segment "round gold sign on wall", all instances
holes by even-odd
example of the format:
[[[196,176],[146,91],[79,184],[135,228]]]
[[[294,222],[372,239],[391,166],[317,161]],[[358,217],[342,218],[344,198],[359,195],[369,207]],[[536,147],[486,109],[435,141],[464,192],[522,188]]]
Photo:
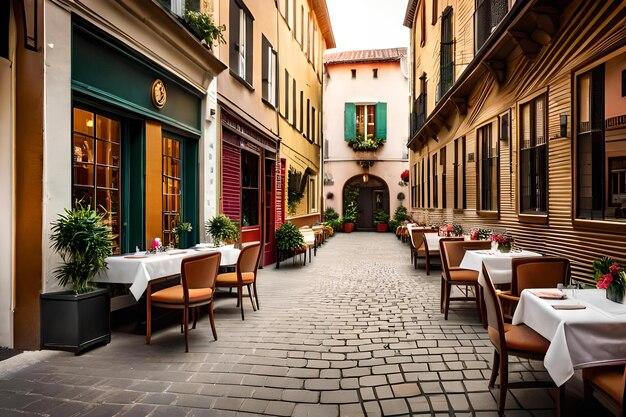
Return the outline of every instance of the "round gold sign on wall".
[[[151,96],[153,104],[155,107],[160,109],[164,107],[166,103],[167,99],[167,94],[166,89],[164,84],[161,79],[156,79],[153,83],[151,89]]]

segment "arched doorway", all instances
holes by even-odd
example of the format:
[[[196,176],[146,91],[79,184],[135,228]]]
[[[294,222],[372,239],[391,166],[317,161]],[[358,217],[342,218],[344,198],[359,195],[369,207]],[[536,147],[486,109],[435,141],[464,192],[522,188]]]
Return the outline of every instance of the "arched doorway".
[[[363,174],[352,177],[344,184],[343,193],[344,211],[346,202],[346,188],[353,186],[359,188],[359,194],[357,202],[359,214],[357,225],[358,230],[365,231],[370,231],[375,230],[374,219],[374,214],[377,210],[381,209],[389,213],[389,191],[388,186],[384,180],[376,176],[368,174]]]

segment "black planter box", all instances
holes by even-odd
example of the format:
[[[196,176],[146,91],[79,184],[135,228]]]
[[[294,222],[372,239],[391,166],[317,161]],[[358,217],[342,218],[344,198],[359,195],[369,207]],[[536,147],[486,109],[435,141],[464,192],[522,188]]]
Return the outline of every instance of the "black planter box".
[[[111,341],[110,324],[110,292],[106,289],[100,289],[89,293],[77,295],[70,291],[47,293],[42,294],[40,299],[41,313],[41,348],[71,351],[78,355],[88,348],[101,343],[106,344]]]

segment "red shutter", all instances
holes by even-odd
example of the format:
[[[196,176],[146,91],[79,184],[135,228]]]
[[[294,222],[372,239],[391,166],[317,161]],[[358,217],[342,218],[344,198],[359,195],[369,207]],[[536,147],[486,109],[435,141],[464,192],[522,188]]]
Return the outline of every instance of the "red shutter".
[[[223,213],[232,220],[241,223],[241,183],[240,179],[241,171],[241,151],[236,147],[226,142],[223,142],[222,159],[222,195]]]
[[[275,200],[275,221],[276,229],[279,228],[282,223],[284,223],[284,191],[285,173],[286,161],[282,158],[279,165],[276,165],[276,173],[277,179],[276,183]]]

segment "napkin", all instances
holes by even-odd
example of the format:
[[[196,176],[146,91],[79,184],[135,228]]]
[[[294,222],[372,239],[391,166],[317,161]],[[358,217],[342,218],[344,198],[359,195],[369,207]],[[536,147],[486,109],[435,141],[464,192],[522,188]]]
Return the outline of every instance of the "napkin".
[[[561,299],[565,298],[565,295],[558,289],[529,289],[528,291],[540,298],[547,299]]]
[[[555,304],[551,306],[556,310],[573,310],[586,309],[586,306],[582,304],[574,304],[576,305],[568,304]]]
[[[128,255],[123,257],[126,259],[132,259],[147,258],[147,255]]]

